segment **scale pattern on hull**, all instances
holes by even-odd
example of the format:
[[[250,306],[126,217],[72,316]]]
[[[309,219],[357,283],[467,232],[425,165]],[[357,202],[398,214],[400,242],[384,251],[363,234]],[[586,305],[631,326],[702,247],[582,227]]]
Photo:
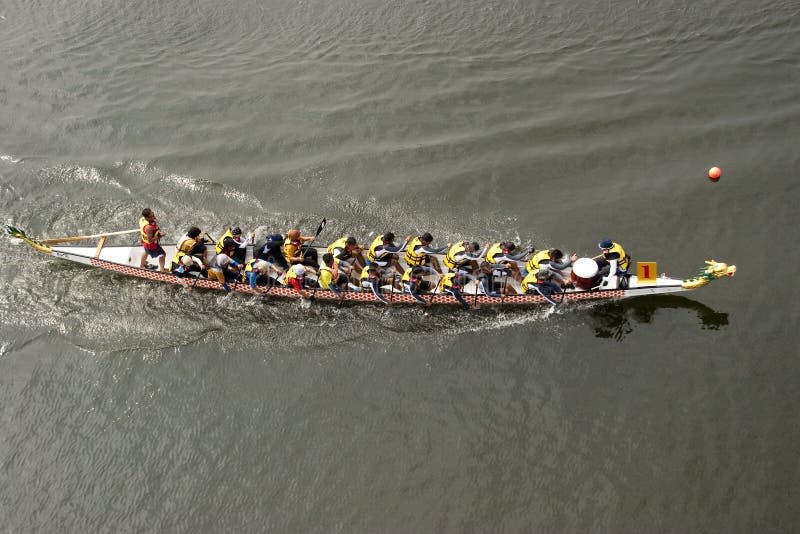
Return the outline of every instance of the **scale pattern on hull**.
[[[194,278],[182,279],[172,274],[129,266],[92,258],[90,264],[95,267],[141,278],[171,283],[177,285],[186,284],[194,287],[224,291],[220,283],[210,280],[200,279],[195,282]],[[501,299],[480,295],[477,299],[477,304],[492,305],[517,305],[546,304],[546,300],[539,295],[509,295]],[[626,295],[624,290],[603,290],[605,291],[566,293],[566,300],[588,300],[622,298]],[[347,291],[342,300],[349,302],[381,303],[374,295],[368,292]],[[277,286],[270,289],[266,294],[277,297],[293,299],[300,298],[295,289]],[[387,299],[394,303],[419,304],[411,295],[399,293],[384,293]],[[316,300],[336,302],[341,299],[329,290],[308,290]],[[460,305],[451,295],[424,295],[427,301],[433,298],[434,304]],[[264,294],[259,290],[255,290],[243,284],[231,283],[229,285],[233,291],[258,295]],[[465,295],[466,300],[471,303],[475,301],[474,296]]]

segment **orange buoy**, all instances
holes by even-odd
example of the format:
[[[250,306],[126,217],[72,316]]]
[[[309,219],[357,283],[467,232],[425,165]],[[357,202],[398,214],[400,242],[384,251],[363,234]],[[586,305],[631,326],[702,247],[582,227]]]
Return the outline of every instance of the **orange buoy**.
[[[709,169],[708,174],[709,178],[714,181],[718,180],[721,176],[721,169],[718,167],[714,166]]]

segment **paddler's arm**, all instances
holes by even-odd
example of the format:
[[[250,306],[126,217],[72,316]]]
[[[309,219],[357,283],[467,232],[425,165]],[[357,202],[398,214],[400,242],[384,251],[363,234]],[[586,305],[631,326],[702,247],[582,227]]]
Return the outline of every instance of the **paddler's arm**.
[[[418,284],[409,284],[409,288],[410,288],[409,294],[411,294],[414,299],[423,304],[427,304],[427,302],[419,296],[418,292],[419,288]]]
[[[409,243],[409,241],[405,241],[401,246],[394,245],[383,245],[382,247],[383,251],[390,253],[397,253],[402,252],[406,250]]]
[[[443,252],[449,248],[449,245],[443,245],[445,246],[435,248],[427,246],[421,246],[416,249],[417,252],[421,252],[427,254],[438,254]]]
[[[476,253],[464,253],[464,257],[467,259],[472,260],[478,260],[482,258],[486,253],[487,252],[490,245],[486,244],[483,248],[483,249]]]
[[[550,259],[550,265],[551,269],[558,270],[562,270],[572,265],[573,262],[577,260],[577,254],[573,254],[565,260],[567,261],[559,262],[554,262]]]
[[[517,255],[511,255],[505,254],[505,258],[511,261],[519,261],[523,259],[529,252],[527,250],[522,253]]]
[[[592,258],[594,260],[596,260],[603,259],[607,261],[617,260],[621,259],[619,253],[613,252],[615,253],[601,254]]]
[[[387,305],[391,305],[389,301],[382,295],[377,287],[378,283],[374,280],[370,280],[369,285],[373,293],[380,301]]]
[[[456,298],[456,300],[460,303],[461,303],[464,308],[464,309],[468,310],[472,307],[467,303],[463,297],[459,289],[455,288],[451,288],[450,291],[451,295]]]

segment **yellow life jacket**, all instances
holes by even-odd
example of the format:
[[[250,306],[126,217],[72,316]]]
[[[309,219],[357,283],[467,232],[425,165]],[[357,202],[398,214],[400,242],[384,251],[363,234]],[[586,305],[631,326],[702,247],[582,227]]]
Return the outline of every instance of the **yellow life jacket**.
[[[539,269],[537,268],[530,271],[521,282],[521,287],[523,294],[527,293],[530,285],[537,283],[538,279],[538,275]]]
[[[458,242],[450,247],[445,256],[443,260],[446,266],[451,269],[462,266],[468,263],[471,260],[463,260],[459,262],[456,261],[455,256],[460,253],[464,252],[466,248],[463,242]]]
[[[298,277],[297,273],[295,273],[293,269],[289,269],[285,274],[282,284],[284,286],[289,286],[289,281],[292,279],[297,279]]]
[[[438,284],[437,290],[441,292],[448,288],[455,286],[458,287],[455,279],[457,275],[456,273],[445,273],[441,278]]]
[[[338,275],[334,277],[334,269],[324,265],[320,267],[318,281],[319,285],[324,289],[329,289],[331,283],[332,283],[338,279]]]
[[[186,255],[186,252],[181,251],[177,251],[175,255],[171,260],[170,265],[171,270],[180,265],[182,257]]]
[[[255,258],[246,263],[245,268],[242,273],[241,278],[242,282],[246,282],[247,280],[246,273],[248,272],[252,272],[258,260],[258,259]]]
[[[612,248],[607,252],[609,253],[604,253],[604,257],[607,254],[615,253],[619,254],[618,265],[618,269],[623,271],[627,271],[630,263],[630,258],[622,247],[618,243],[614,242]]]
[[[330,244],[327,248],[327,252],[333,254],[337,248],[344,249],[346,254],[346,242],[348,238],[346,236],[337,240]]]
[[[494,258],[495,255],[503,255],[503,250],[500,242],[499,242],[492,245],[487,252],[486,259],[487,262],[493,265],[497,265],[498,263]],[[508,261],[504,260],[501,260],[500,263],[504,264]]]
[[[405,283],[405,282],[409,283],[412,282],[412,272],[413,268],[410,267],[405,270],[401,279],[401,283]],[[418,277],[418,282],[424,281],[423,280],[423,276]]]
[[[187,253],[191,252],[197,243],[197,241],[191,238],[187,238],[180,243],[179,250],[182,252]]]
[[[291,258],[295,257],[299,254],[301,243],[299,242],[293,242],[288,236],[284,241],[282,252],[286,261],[291,264]]]
[[[219,254],[223,253],[224,248],[224,240],[229,237],[233,239],[233,235],[230,227],[221,237],[217,242],[215,248],[216,253]]]
[[[386,256],[390,254],[387,252],[382,252],[381,256],[376,256],[376,248],[383,245],[383,239],[385,234],[381,234],[373,240],[369,248],[367,256],[371,263],[377,260],[382,260]]]
[[[245,264],[245,267],[244,272],[252,272],[254,269],[256,264],[259,260],[255,258]]]
[[[544,260],[550,261],[550,254],[548,249],[538,251],[526,264],[526,269],[529,273],[534,270],[538,270],[540,262]]]
[[[411,266],[422,265],[426,264],[427,254],[425,253],[417,253],[416,250],[418,247],[423,246],[420,238],[418,235],[410,242],[405,254],[405,260],[407,264]]]
[[[321,287],[328,290],[328,286],[331,282],[335,283],[338,281],[340,270],[339,272],[339,268],[340,260],[334,257],[333,262],[333,267],[329,267],[323,264],[320,268],[320,271],[318,281]],[[322,272],[329,273],[327,275]]]
[[[155,245],[159,243],[159,237],[160,237],[158,225],[155,221],[151,223],[145,217],[141,217],[139,221],[140,231],[142,242],[148,244]],[[153,226],[154,230],[152,240],[148,237],[144,229],[149,225]]]

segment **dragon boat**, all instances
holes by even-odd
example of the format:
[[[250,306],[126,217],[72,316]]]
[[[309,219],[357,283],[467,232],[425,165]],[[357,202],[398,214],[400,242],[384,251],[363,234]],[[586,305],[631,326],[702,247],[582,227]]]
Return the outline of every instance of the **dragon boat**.
[[[719,278],[735,276],[736,266],[709,259],[695,276],[684,279],[658,275],[656,262],[635,262],[631,273],[624,279],[613,274],[606,276],[597,275],[595,261],[589,258],[581,258],[563,273],[571,277],[575,285],[556,295],[521,294],[519,283],[510,277],[504,277],[504,283],[517,292],[496,297],[486,295],[481,286],[472,280],[460,289],[467,303],[477,306],[527,306],[545,304],[559,304],[565,301],[599,301],[691,291],[702,287]],[[175,274],[156,270],[155,260],[148,258],[148,268],[140,268],[141,245],[106,245],[107,238],[116,235],[138,233],[139,229],[80,236],[38,240],[28,236],[24,231],[9,225],[6,230],[10,235],[42,253],[95,268],[135,277],[194,288],[223,292],[227,289],[219,282],[198,275],[181,277]],[[383,305],[371,291],[361,291],[352,286],[351,290],[336,293],[320,288],[307,288],[314,301],[374,303]],[[226,284],[231,292],[287,299],[302,298],[295,289],[276,284],[256,289],[237,281]],[[420,294],[430,305],[461,305],[454,297],[436,291],[436,275],[430,275],[434,290]],[[401,292],[391,283],[382,287],[384,297],[393,304],[421,305],[410,294]],[[165,251],[167,264],[175,252],[175,245],[161,244]],[[76,246],[69,243],[97,239],[96,245]],[[247,246],[247,260],[252,259],[253,245]],[[321,259],[326,247],[314,247]],[[442,265],[442,255],[435,255]]]

